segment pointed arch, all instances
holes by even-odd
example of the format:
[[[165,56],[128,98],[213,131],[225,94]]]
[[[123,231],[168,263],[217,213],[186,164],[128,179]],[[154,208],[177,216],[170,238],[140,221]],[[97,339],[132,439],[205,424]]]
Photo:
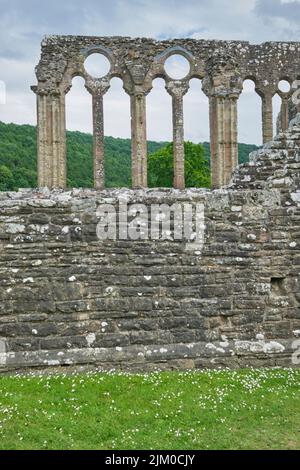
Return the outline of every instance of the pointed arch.
[[[66,95],[66,119],[67,137],[66,141],[67,155],[67,187],[93,187],[93,151],[92,128],[92,98],[85,88],[85,80],[79,76],[75,76],[72,80],[70,91]]]

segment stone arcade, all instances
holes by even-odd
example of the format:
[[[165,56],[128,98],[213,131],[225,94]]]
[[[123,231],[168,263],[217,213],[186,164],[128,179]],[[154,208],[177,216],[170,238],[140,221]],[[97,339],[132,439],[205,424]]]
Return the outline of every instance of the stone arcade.
[[[210,101],[210,118],[212,181],[214,189],[229,184],[232,172],[238,164],[237,121],[237,101],[242,90],[244,80],[248,78],[253,80],[262,103],[262,132],[264,144],[273,138],[273,121],[272,98],[276,92],[282,97],[281,129],[286,130],[289,122],[288,103],[294,90],[284,93],[278,87],[280,80],[285,79],[292,84],[300,78],[300,43],[265,43],[261,45],[251,45],[247,42],[231,41],[211,41],[184,39],[159,42],[143,38],[52,36],[43,40],[41,59],[36,70],[39,85],[32,87],[37,95],[38,119],[38,170],[40,187],[65,188],[66,182],[65,95],[70,89],[74,77],[79,75],[85,79],[85,86],[92,96],[94,133],[94,183],[96,189],[104,189],[103,98],[109,88],[111,77],[121,77],[125,91],[129,94],[131,102],[132,165],[132,188],[147,188],[146,96],[151,90],[153,80],[159,76],[165,79],[167,92],[172,96],[174,153],[174,188],[184,189],[183,98],[189,87],[189,80],[195,77],[202,79],[203,89]],[[175,54],[183,55],[190,63],[190,71],[183,80],[174,80],[167,75],[163,65],[167,58]],[[84,66],[85,58],[94,53],[100,53],[106,56],[110,63],[110,71],[101,79],[94,78],[87,73]]]
[[[243,42],[180,40],[158,42],[148,39],[69,37],[48,37],[43,43],[41,60],[37,68],[38,85],[34,88],[38,102],[38,168],[40,189],[0,194],[0,370],[7,371],[15,368],[78,365],[147,370],[155,368],[191,368],[223,366],[295,366],[299,364],[300,327],[300,114],[290,104],[291,92],[281,94],[283,102],[280,118],[280,131],[274,139],[272,129],[272,97],[278,90],[278,81],[284,78],[291,83],[300,78],[300,45],[296,43],[268,43],[253,46]],[[204,239],[200,250],[188,250],[184,240],[99,240],[96,235],[98,207],[102,204],[118,205],[120,199],[128,203],[169,204],[200,203],[204,208]],[[79,74],[85,78],[86,86],[93,96],[94,134],[95,190],[66,190],[65,113],[65,97],[74,76]],[[103,133],[103,97],[113,76],[120,76],[131,98],[132,128],[132,178],[134,189],[104,190]],[[184,173],[182,100],[191,77],[199,77],[210,100],[211,154],[214,191],[199,189],[184,189]],[[147,189],[145,108],[147,95],[156,76],[163,76],[173,100],[174,152],[174,189]],[[250,156],[250,163],[237,166],[237,100],[245,78],[252,78],[262,99],[263,133],[264,147]],[[111,68],[107,77],[96,80],[86,74],[83,66],[86,56],[97,50],[109,57]],[[183,54],[190,61],[190,74],[181,81],[171,80],[164,72],[164,60],[172,53]]]

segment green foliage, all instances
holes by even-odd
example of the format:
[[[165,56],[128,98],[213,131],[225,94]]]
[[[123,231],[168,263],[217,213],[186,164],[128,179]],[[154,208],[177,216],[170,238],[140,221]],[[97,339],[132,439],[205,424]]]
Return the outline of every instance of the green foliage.
[[[185,179],[187,187],[210,187],[210,171],[209,162],[205,155],[205,151],[203,145],[190,142],[184,142],[185,160]],[[153,154],[150,155],[148,159],[148,169],[149,187],[173,187],[173,145],[171,142]]]
[[[253,144],[248,144],[240,143],[239,142],[238,147],[239,164],[245,163],[249,161],[249,154],[254,151],[258,149],[259,147]],[[210,160],[210,146],[209,142],[204,142],[203,145],[205,152],[206,157]]]
[[[0,165],[0,191],[4,191],[8,189],[11,190],[15,189],[14,188],[14,179],[11,170],[4,165]]]
[[[36,130],[35,126],[25,125],[7,124],[0,122],[0,190],[16,190],[22,187],[37,187],[37,166],[36,157],[37,153],[36,136]],[[67,155],[68,187],[93,187],[92,135],[80,132],[73,132],[67,131]],[[109,137],[105,137],[105,181],[106,187],[131,187],[131,139],[125,139]],[[165,142],[148,142],[149,166],[149,182],[151,186],[172,186],[172,160],[170,156],[172,151],[172,145]],[[186,158],[185,167],[187,186],[209,186],[208,169],[209,165],[210,151],[208,142],[203,144],[205,156],[204,158],[202,146],[186,142],[185,147]],[[249,152],[257,148],[253,145],[239,144],[240,163],[247,161]]]
[[[36,131],[35,127],[28,125],[5,124],[0,122],[0,181],[0,190],[15,190],[21,187],[37,187],[37,169],[36,156],[37,152],[36,143]]]

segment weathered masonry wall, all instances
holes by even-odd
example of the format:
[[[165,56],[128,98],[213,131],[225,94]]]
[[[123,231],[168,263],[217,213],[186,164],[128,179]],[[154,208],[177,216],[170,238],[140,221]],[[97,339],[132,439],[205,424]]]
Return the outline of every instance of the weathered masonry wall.
[[[300,42],[270,42],[259,45],[252,45],[247,42],[180,39],[161,41],[143,38],[68,36],[49,36],[43,41],[40,61],[36,69],[38,85],[31,87],[37,96],[38,122],[38,174],[40,187],[66,188],[65,96],[72,86],[72,79],[76,76],[84,77],[86,89],[92,94],[94,137],[94,184],[96,189],[104,189],[104,158],[103,131],[104,127],[103,100],[110,86],[110,79],[117,76],[123,80],[123,87],[130,97],[131,107],[132,169],[132,188],[147,188],[147,152],[146,97],[151,90],[153,80],[159,76],[165,80],[167,92],[172,96],[174,159],[174,188],[184,189],[184,148],[183,99],[189,88],[190,78],[202,79],[203,92],[209,97],[212,183],[214,188],[219,188],[229,183],[232,172],[238,164],[237,121],[237,103],[245,79],[252,79],[255,83],[256,91],[261,98],[262,112],[262,135],[264,143],[273,139],[273,115],[272,98],[277,92],[282,100],[279,128],[286,131],[289,121],[289,101],[295,89],[285,93],[278,88],[280,80],[287,80],[292,86],[300,77]],[[85,59],[93,53],[99,53],[107,57],[110,63],[110,70],[103,78],[96,78],[89,75],[84,67]],[[173,54],[181,55],[189,61],[190,71],[182,80],[174,80],[166,72],[164,66],[166,60]]]
[[[300,152],[300,119],[299,115],[290,128],[252,157],[250,164],[238,168],[230,187],[215,191],[191,190],[111,190],[101,191],[83,190],[65,191],[33,190],[16,193],[0,193],[0,370],[38,366],[83,364],[134,369],[167,368],[188,368],[223,365],[234,367],[252,365],[293,365],[292,357],[297,339],[300,335]],[[149,206],[154,203],[204,203],[205,233],[203,246],[190,250],[184,241],[138,240],[101,241],[96,237],[97,207],[104,203],[117,206],[119,198],[130,203],[141,202]]]

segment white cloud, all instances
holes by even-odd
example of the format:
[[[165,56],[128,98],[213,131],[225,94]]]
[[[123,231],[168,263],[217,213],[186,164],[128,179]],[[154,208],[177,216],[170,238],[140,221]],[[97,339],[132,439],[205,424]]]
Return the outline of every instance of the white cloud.
[[[35,97],[29,86],[35,83],[34,67],[38,61],[40,42],[44,34],[71,34],[145,36],[159,39],[171,37],[188,37],[210,39],[239,39],[257,43],[269,40],[293,40],[299,38],[300,5],[298,0],[289,1],[271,0],[231,0],[230,7],[228,0],[189,0],[185,2],[178,0],[110,0],[67,0],[63,2],[56,0],[46,3],[39,0],[0,0],[0,80],[5,82],[7,90],[7,103],[0,105],[0,120],[28,123],[35,123]],[[209,139],[208,128],[208,105],[200,90],[194,83],[185,99],[185,137],[197,141]],[[157,140],[171,139],[171,111],[170,98],[162,86],[148,95],[148,130],[149,138]],[[129,99],[120,86],[114,85],[105,98],[105,132],[111,135],[130,136],[129,109]],[[71,129],[91,130],[91,112],[88,95],[82,96],[79,90],[75,90],[67,101],[73,103],[68,110],[68,124]],[[249,117],[240,131],[243,140],[249,142],[260,142],[259,124],[255,118],[256,107],[250,93],[243,114]]]

